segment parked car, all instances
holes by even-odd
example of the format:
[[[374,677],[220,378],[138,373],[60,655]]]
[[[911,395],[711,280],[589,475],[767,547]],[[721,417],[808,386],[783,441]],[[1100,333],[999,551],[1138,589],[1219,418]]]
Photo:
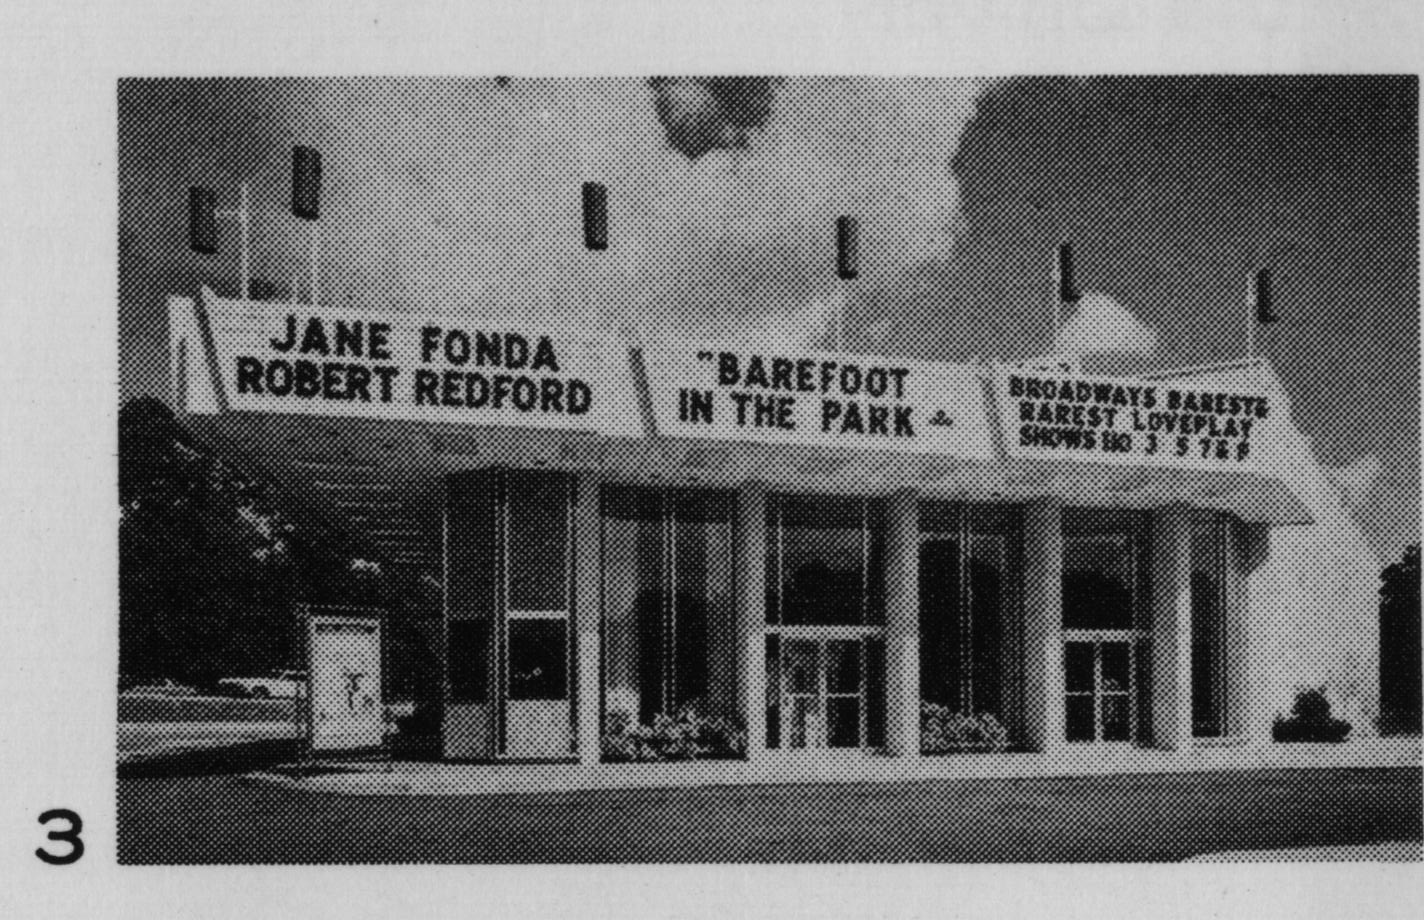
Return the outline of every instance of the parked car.
[[[266,677],[242,678],[225,678],[218,681],[216,686],[219,694],[260,699],[295,698],[303,696],[307,682],[307,672],[302,670],[279,670]]]
[[[162,681],[135,685],[121,691],[121,695],[130,696],[157,697],[180,697],[195,696],[199,694],[195,687],[178,683],[170,679],[166,679]]]

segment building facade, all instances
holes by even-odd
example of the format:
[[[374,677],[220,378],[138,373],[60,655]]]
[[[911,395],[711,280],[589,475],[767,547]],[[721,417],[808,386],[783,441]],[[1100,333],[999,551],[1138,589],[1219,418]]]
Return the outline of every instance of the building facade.
[[[1323,686],[1339,711],[1368,733],[1378,706],[1377,565],[1290,416],[1289,401],[1265,362],[1246,362],[1131,379],[1087,375],[1071,361],[1024,366],[958,365],[826,352],[764,353],[751,343],[660,342],[464,316],[354,313],[289,304],[227,301],[207,293],[169,300],[175,400],[190,423],[286,485],[292,499],[367,535],[389,564],[424,567],[444,589],[441,754],[450,760],[602,762],[639,758],[677,718],[695,726],[700,754],[768,762],[805,756],[914,758],[930,754],[1008,750],[1088,757],[1108,749],[1270,744],[1273,716],[1289,710],[1295,690]]]

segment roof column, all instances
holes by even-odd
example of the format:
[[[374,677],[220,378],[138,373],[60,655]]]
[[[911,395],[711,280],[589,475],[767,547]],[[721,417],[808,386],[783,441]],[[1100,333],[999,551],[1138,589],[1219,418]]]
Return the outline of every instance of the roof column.
[[[1151,721],[1155,747],[1171,750],[1191,748],[1193,733],[1192,717],[1191,514],[1187,506],[1176,504],[1152,512],[1151,557],[1151,669]]]
[[[1025,746],[1034,751],[1051,752],[1065,743],[1062,619],[1063,542],[1060,503],[1055,499],[1038,499],[1025,506],[1023,522],[1023,607],[1024,627],[1023,738]]]
[[[897,757],[918,757],[920,749],[919,516],[918,495],[914,489],[901,489],[890,495],[886,508],[885,576],[886,718],[886,751]]]
[[[575,624],[577,686],[576,691],[577,753],[580,764],[593,765],[600,762],[602,729],[601,706],[601,599],[600,478],[596,472],[585,472],[578,477],[574,512],[575,546]]]
[[[762,483],[748,482],[741,487],[738,497],[735,528],[736,566],[736,692],[737,710],[745,722],[747,742],[747,760],[755,760],[764,752],[766,740],[766,657],[764,633],[766,614],[766,489]]]

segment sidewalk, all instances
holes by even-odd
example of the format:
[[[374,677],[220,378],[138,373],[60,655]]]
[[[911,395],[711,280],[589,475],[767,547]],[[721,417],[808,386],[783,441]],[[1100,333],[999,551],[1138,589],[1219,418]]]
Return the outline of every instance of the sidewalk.
[[[1179,752],[1131,748],[1069,748],[1053,753],[973,754],[899,759],[858,751],[770,752],[759,762],[722,761],[628,764],[508,764],[399,761],[384,763],[330,760],[317,761],[310,775],[301,775],[296,765],[248,774],[250,780],[295,790],[350,795],[490,795],[583,790],[819,783],[900,782],[916,780],[1022,778],[1293,769],[1406,767],[1421,765],[1421,740],[1416,738],[1370,738],[1339,745],[1295,744],[1248,747],[1197,748]]]

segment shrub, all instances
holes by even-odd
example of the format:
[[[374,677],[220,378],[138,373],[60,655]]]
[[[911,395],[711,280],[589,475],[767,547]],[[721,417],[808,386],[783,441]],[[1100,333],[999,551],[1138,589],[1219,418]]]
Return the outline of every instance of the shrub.
[[[1331,714],[1331,707],[1322,687],[1304,689],[1297,693],[1290,718],[1278,714],[1273,723],[1273,740],[1277,742],[1319,742],[1338,743],[1343,741],[1352,728],[1349,722],[1334,718]]]
[[[1009,742],[1008,731],[993,714],[987,713],[972,715],[953,711],[947,707],[925,701],[921,703],[921,749],[923,753],[933,754],[970,751],[997,752],[1007,749]]]
[[[612,762],[655,762],[683,760],[736,758],[744,755],[746,747],[746,732],[736,721],[727,718],[701,716],[693,706],[686,706],[674,716],[659,713],[651,726],[640,724],[628,713],[619,711],[609,712],[605,718],[601,746],[604,760]]]

